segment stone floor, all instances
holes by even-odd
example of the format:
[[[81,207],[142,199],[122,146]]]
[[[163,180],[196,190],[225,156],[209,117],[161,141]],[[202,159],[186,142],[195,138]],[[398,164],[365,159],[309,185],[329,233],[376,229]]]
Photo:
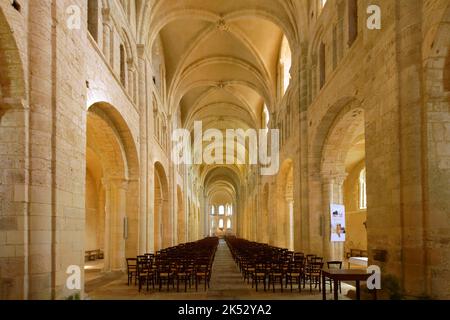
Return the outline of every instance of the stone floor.
[[[194,288],[188,289],[188,293],[182,292],[177,293],[176,290],[171,288],[169,292],[164,290],[161,292],[151,289],[147,293],[145,289],[139,294],[138,287],[133,285],[127,287],[127,277],[122,273],[103,274],[99,271],[89,270],[85,287],[88,299],[97,300],[255,300],[259,299],[264,300],[318,300],[322,299],[322,295],[318,289],[313,289],[311,294],[308,283],[301,293],[296,289],[292,292],[288,289],[282,293],[278,285],[275,294],[271,291],[264,292],[262,287],[258,292],[244,281],[236,265],[233,260],[230,252],[225,243],[221,243],[217,251],[213,267],[210,289],[205,292],[202,287],[197,293]],[[348,300],[347,293],[355,288],[346,284],[342,284],[342,293],[339,298],[343,300]],[[328,292],[328,299],[332,299],[332,295]]]

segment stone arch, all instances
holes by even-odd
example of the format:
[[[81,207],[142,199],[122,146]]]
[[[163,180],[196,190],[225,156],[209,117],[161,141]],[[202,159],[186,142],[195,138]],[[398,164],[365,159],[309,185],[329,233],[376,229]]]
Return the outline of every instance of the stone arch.
[[[294,172],[294,163],[292,159],[286,159],[281,166],[280,172],[277,178],[277,214],[276,221],[277,219],[275,238],[275,244],[281,247],[293,250],[293,246],[294,232],[293,228],[294,224],[294,188],[293,176]]]
[[[25,255],[16,252],[27,252],[24,248],[27,239],[24,213],[26,209],[25,202],[26,202],[27,164],[24,160],[27,156],[27,149],[26,140],[28,124],[27,112],[24,107],[22,102],[25,95],[25,84],[23,67],[18,46],[3,10],[0,6],[0,237],[7,240],[0,244],[0,268],[6,271],[0,274],[0,299],[22,299],[26,298],[28,284],[24,281],[27,271],[28,273]],[[8,241],[6,234],[14,235],[15,242]],[[14,270],[9,273],[5,270]]]
[[[350,196],[344,194],[344,184],[347,180],[349,173],[353,174],[353,169],[363,162],[362,166],[364,167],[365,155],[365,117],[364,111],[358,104],[352,103],[348,103],[341,109],[328,128],[328,132],[324,136],[320,160],[320,168],[321,186],[322,190],[318,191],[323,195],[321,199],[323,214],[321,218],[322,223],[323,239],[323,254],[327,259],[338,260],[344,259],[345,242],[330,242],[331,227],[330,208],[330,204],[345,204],[344,197]],[[356,145],[360,145],[362,140],[364,149],[355,155],[353,149]],[[346,230],[351,229],[357,229],[352,226],[347,226]],[[368,238],[363,227],[363,237]],[[345,221],[350,221],[348,216]]]
[[[2,100],[0,100],[0,116],[4,113],[7,105],[6,99],[19,99],[25,97],[25,82],[23,70],[23,66],[20,54],[14,35],[11,31],[11,28],[7,20],[2,8],[0,8],[0,86],[0,96]]]
[[[340,113],[345,115],[346,111],[343,109],[350,110],[355,109],[360,107],[359,101],[352,97],[343,97],[325,111],[323,116],[317,126],[312,135],[309,146],[310,151],[309,154],[309,160],[310,170],[313,175],[320,175],[321,169],[321,164],[323,147],[329,134],[330,129]]]
[[[273,8],[268,8],[275,2],[271,1],[265,1],[265,4],[261,4],[254,8],[248,9],[244,7],[225,16],[221,16],[212,12],[195,7],[189,8],[185,6],[179,7],[173,7],[164,11],[160,2],[155,5],[147,5],[143,10],[138,29],[138,38],[140,43],[147,43],[152,46],[160,31],[168,24],[178,19],[193,18],[210,22],[215,22],[223,19],[231,21],[242,18],[249,17],[258,18],[272,22],[281,29],[288,39],[291,48],[295,48],[294,44],[299,40],[300,33],[298,33],[297,27],[292,16],[293,12],[292,8],[287,8],[283,5],[279,5],[276,10],[281,10],[282,18],[275,13]],[[157,19],[159,14],[161,18]]]
[[[104,271],[125,270],[125,258],[136,256],[138,247],[139,181],[139,167],[137,155],[137,150],[126,122],[112,105],[103,102],[99,102],[92,105],[87,111],[86,142],[86,205],[85,250],[104,250]]]
[[[172,237],[171,222],[169,208],[169,188],[167,176],[163,166],[160,162],[156,162],[154,166],[154,236],[155,250],[160,250],[172,246]]]
[[[183,193],[181,188],[178,184],[177,189],[177,206],[178,216],[177,227],[178,225],[177,231],[178,243],[182,243],[186,242],[186,219],[185,215],[184,204]]]

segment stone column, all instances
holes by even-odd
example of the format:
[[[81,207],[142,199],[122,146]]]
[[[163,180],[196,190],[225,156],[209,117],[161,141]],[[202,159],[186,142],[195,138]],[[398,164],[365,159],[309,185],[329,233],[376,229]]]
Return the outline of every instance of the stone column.
[[[115,271],[124,270],[125,266],[125,250],[124,227],[124,219],[126,216],[126,195],[128,182],[122,179],[103,179],[103,184],[105,188],[105,257],[104,270],[108,272],[111,271]]]
[[[147,144],[148,142],[148,114],[147,116],[148,100],[146,87],[147,83],[146,71],[147,65],[145,59],[145,49],[143,45],[138,45],[138,85],[138,102],[140,113],[139,123],[140,163],[140,202],[139,223],[138,221],[139,229],[139,239],[138,252],[141,254],[148,252],[148,236],[149,236],[147,228],[148,224],[147,218],[148,218],[147,212],[148,208],[148,195],[147,191],[148,183],[148,154],[147,156],[148,148]]]
[[[330,204],[343,204],[343,183],[345,180],[347,175],[343,172],[342,174],[324,175],[322,178],[322,191],[323,211],[322,222],[323,238],[323,256],[325,261],[330,260],[337,260],[342,261],[344,258],[344,242],[330,242],[331,227]]]
[[[113,248],[112,271],[121,271],[125,270],[125,239],[124,235],[125,219],[127,217],[126,210],[126,198],[128,186],[128,181],[122,179],[118,179],[113,181],[114,185],[113,187],[115,192],[116,209],[114,213],[114,219],[112,222],[112,232]]]
[[[288,200],[287,205],[288,203],[289,217],[289,227],[290,225],[289,232],[289,250],[293,251],[294,249],[294,203],[293,198],[292,200]]]

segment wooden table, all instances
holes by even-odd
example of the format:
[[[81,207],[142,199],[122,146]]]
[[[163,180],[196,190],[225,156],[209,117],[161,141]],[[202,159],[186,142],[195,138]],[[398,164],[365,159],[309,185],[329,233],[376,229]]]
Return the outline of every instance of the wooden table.
[[[367,272],[366,270],[350,269],[323,269],[322,272],[322,288],[323,300],[326,300],[326,277],[333,281],[334,287],[334,300],[338,300],[338,285],[339,281],[356,281],[356,299],[360,300],[360,281],[366,281],[372,274]],[[376,289],[374,297],[376,300]]]

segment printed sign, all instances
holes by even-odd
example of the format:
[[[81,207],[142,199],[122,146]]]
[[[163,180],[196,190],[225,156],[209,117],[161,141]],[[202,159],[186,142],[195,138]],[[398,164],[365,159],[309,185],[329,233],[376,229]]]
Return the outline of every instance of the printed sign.
[[[345,242],[346,235],[345,216],[345,205],[332,204],[330,205],[331,221],[331,242]]]

